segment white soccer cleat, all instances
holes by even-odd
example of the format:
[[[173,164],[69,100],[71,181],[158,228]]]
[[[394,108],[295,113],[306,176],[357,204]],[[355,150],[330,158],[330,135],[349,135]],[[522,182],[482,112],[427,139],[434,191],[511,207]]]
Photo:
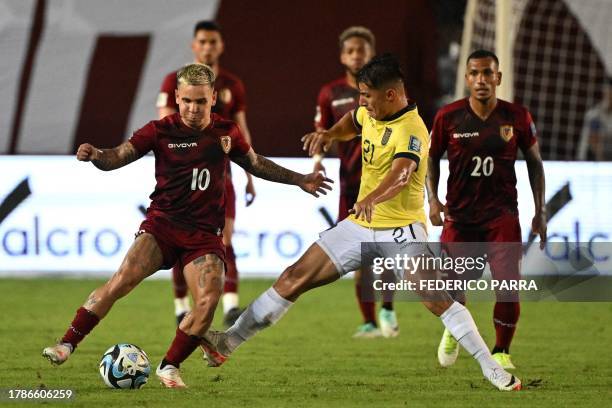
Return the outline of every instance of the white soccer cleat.
[[[204,359],[208,362],[208,366],[213,367],[219,367],[229,358],[231,351],[227,345],[227,334],[224,332],[213,330],[209,330],[203,337],[200,347],[204,353]]]
[[[42,352],[42,356],[48,359],[52,364],[56,365],[60,365],[64,363],[68,359],[72,352],[72,349],[68,346],[62,343],[60,343],[53,346],[46,347]]]
[[[379,312],[379,321],[380,329],[382,336],[386,338],[391,338],[399,336],[399,327],[395,311],[382,308]]]
[[[156,370],[156,374],[162,384],[163,385],[168,388],[187,388],[186,384],[183,381],[180,376],[180,372],[178,368],[171,365],[167,364],[161,369],[161,362]]]
[[[522,389],[522,384],[519,378],[506,371],[501,368],[494,368],[489,371],[485,376],[491,383],[501,391],[518,391]]]
[[[448,367],[452,365],[456,362],[458,356],[459,350],[459,344],[449,331],[445,329],[438,348],[438,358],[439,364],[443,367]]]

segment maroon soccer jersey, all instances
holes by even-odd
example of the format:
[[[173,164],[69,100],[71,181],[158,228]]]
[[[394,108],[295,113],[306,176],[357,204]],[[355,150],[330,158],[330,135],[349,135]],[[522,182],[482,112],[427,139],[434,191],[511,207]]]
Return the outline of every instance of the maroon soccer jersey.
[[[317,109],[315,119],[315,128],[329,129],[337,122],[348,112],[358,107],[359,97],[359,91],[348,84],[345,77],[326,83],[320,90],[317,101]],[[338,156],[340,159],[340,195],[346,195],[357,196],[359,190],[361,175],[361,141],[358,137],[349,141],[337,143]]]
[[[435,117],[431,138],[430,157],[439,160],[446,150],[448,152],[449,172],[446,201],[449,221],[465,224],[480,224],[506,213],[518,214],[516,183],[516,176],[514,168],[518,147],[525,153],[536,141],[536,129],[530,114],[525,107],[498,99],[496,107],[484,122],[472,111],[467,98],[455,102],[440,109]]]
[[[224,227],[225,211],[225,191],[226,169],[230,159],[247,154],[250,147],[234,122],[224,120],[216,114],[211,114],[211,123],[203,131],[197,131],[186,126],[182,121],[179,112],[159,120],[152,121],[134,133],[129,140],[141,156],[152,150],[155,156],[155,167],[156,187],[150,197],[152,201],[146,215],[164,217],[185,230],[201,229],[219,234]]]
[[[211,110],[227,120],[233,120],[235,114],[241,111],[246,111],[246,92],[242,81],[236,76],[227,71],[220,68],[216,77],[214,89],[217,91],[217,98],[216,105]],[[170,107],[178,110],[175,97],[175,92],[177,85],[176,70],[165,77],[160,90],[160,94],[158,98],[157,107]]]

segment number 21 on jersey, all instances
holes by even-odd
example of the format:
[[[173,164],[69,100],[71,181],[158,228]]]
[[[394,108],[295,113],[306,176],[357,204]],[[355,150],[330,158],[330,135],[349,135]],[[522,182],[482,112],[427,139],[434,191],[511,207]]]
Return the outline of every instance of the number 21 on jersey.
[[[367,139],[365,139],[363,143],[363,150],[362,148],[363,158],[364,162],[367,163],[371,164],[373,159],[375,149],[375,145],[372,143]]]

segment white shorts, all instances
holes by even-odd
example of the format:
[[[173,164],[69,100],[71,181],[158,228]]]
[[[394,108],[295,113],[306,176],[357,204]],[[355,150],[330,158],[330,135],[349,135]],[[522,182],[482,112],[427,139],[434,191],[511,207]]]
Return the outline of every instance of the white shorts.
[[[348,219],[344,219],[334,227],[321,233],[320,238],[316,242],[332,260],[341,276],[361,268],[363,259],[371,259],[375,257],[393,258],[397,255],[412,257],[431,253],[427,243],[427,233],[423,224],[415,223],[402,227],[384,229],[378,228],[366,228]],[[403,279],[404,271],[394,270],[398,279]],[[362,247],[362,243],[370,243]],[[386,245],[375,245],[382,243]]]

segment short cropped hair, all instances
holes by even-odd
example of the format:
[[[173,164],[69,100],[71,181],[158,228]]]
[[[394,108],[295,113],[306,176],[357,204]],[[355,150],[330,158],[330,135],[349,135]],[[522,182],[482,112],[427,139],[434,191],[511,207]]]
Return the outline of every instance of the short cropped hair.
[[[189,64],[180,69],[177,73],[177,82],[179,86],[181,84],[186,85],[208,85],[212,88],[214,88],[215,80],[215,75],[212,69],[208,65],[196,63]]]
[[[379,56],[376,56],[360,69],[357,75],[357,82],[362,83],[374,89],[380,89],[384,86],[394,82],[399,82],[404,83],[404,76],[398,60],[395,56],[389,53],[386,53]]]
[[[492,51],[481,49],[480,49],[471,53],[468,57],[466,61],[467,65],[471,59],[473,59],[492,58],[495,62],[498,67],[499,67],[499,60],[497,56]]]
[[[195,37],[197,33],[201,30],[210,31],[215,31],[221,33],[221,28],[219,24],[218,24],[214,21],[207,20],[204,20],[200,21],[195,24],[193,33],[194,37]]]
[[[354,37],[358,37],[364,39],[371,47],[373,51],[375,48],[375,37],[371,30],[365,27],[361,26],[351,26],[342,32],[339,37],[339,47],[341,52],[344,46],[344,42],[348,39]]]

